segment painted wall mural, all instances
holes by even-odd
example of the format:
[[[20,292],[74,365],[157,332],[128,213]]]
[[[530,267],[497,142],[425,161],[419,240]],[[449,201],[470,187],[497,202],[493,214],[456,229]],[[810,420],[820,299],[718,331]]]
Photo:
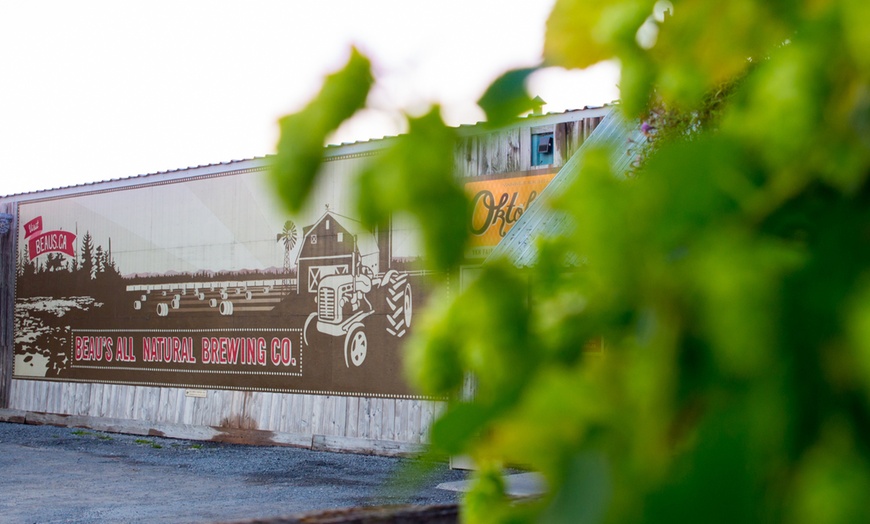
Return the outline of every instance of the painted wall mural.
[[[411,230],[398,224],[369,232],[349,215],[348,195],[342,184],[324,183],[308,210],[291,218],[277,208],[259,172],[207,177],[20,204],[16,304],[15,378],[206,388],[216,388],[377,396],[413,396],[403,379],[401,346],[413,324],[415,307],[427,298],[424,277]]]
[[[365,160],[350,158],[327,162],[325,175],[308,209],[291,217],[276,205],[259,167],[203,176],[20,203],[15,322],[15,377],[24,379],[388,397],[414,397],[402,374],[402,345],[413,327],[416,309],[427,300],[427,278],[413,229],[399,220],[371,232],[352,217],[348,184],[341,181]],[[527,172],[476,178],[465,185],[475,205],[470,227],[473,237],[471,259],[487,255],[553,177],[554,173]]]

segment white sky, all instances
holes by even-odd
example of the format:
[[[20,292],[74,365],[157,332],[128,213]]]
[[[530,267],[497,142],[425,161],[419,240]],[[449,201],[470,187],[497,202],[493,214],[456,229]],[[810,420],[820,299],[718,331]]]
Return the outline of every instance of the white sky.
[[[442,104],[444,117],[450,125],[476,122],[484,117],[475,104],[487,85],[505,69],[533,65],[540,61],[546,18],[554,0],[446,0],[432,1],[368,0],[124,1],[0,0],[0,196],[272,154],[277,137],[277,118],[303,106],[318,89],[324,75],[344,65],[351,45],[356,45],[373,60],[380,86],[368,99],[375,110],[365,112],[339,130],[333,142],[353,142],[403,132],[400,110],[421,114],[433,101]],[[529,92],[549,102],[544,111],[553,112],[604,104],[617,99],[618,68],[613,64],[603,64],[582,72],[544,70],[531,78]]]

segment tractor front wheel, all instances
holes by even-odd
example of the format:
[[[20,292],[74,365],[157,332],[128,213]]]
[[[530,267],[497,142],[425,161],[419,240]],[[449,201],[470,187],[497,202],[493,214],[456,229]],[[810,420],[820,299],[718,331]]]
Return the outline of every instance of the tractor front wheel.
[[[356,367],[360,366],[365,360],[367,353],[367,338],[363,324],[355,324],[348,332],[344,343],[346,367],[350,367],[351,362]]]

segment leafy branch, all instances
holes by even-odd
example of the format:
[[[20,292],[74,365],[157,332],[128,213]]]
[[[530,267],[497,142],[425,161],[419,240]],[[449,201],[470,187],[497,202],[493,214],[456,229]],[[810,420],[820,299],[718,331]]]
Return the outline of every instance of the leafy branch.
[[[507,262],[485,265],[478,280],[462,293],[433,300],[409,350],[409,373],[424,392],[452,397],[431,436],[433,448],[471,454],[481,468],[478,485],[465,501],[463,517],[472,522],[552,521],[557,522],[860,522],[870,513],[870,448],[865,440],[870,424],[870,203],[870,8],[865,1],[787,2],[686,0],[682,2],[557,0],[547,25],[543,64],[581,68],[616,57],[622,65],[620,109],[630,118],[643,118],[657,139],[631,179],[612,171],[606,150],[589,151],[579,168],[568,191],[553,204],[575,224],[565,234],[539,241],[538,265],[520,270]],[[450,170],[451,132],[433,109],[361,176],[362,215],[374,223],[394,212],[426,209],[416,216],[426,242],[426,257],[445,270],[461,261],[466,207]],[[527,71],[505,73],[481,101],[491,123],[504,123],[525,108],[522,85]],[[507,463],[543,472],[550,490],[542,500],[520,503],[508,499],[498,472]],[[327,90],[312,103],[312,112],[331,112],[333,93],[356,89],[346,107],[359,108],[363,90],[349,83]],[[311,140],[305,153],[278,154],[277,167],[322,154],[322,141]],[[310,183],[291,169],[274,171],[281,187]],[[477,381],[477,393],[470,400],[458,394],[468,375]],[[580,252],[584,265],[568,268],[562,261]],[[604,352],[588,349],[603,338]],[[302,133],[308,117],[297,120]]]

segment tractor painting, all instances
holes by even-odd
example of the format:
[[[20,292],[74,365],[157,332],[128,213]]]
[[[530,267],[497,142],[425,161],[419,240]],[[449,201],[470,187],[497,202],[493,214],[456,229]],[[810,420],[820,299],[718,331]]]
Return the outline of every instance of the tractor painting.
[[[382,267],[389,264],[389,232],[375,234],[363,228],[352,219],[327,211],[318,221],[304,229],[297,263],[298,271],[297,293],[312,296],[315,310],[308,315],[302,332],[305,345],[317,347],[316,339],[320,336],[342,337],[345,367],[362,365],[369,351],[369,337],[366,331],[380,323],[389,335],[403,337],[411,325],[413,310],[413,297],[408,273]]]

